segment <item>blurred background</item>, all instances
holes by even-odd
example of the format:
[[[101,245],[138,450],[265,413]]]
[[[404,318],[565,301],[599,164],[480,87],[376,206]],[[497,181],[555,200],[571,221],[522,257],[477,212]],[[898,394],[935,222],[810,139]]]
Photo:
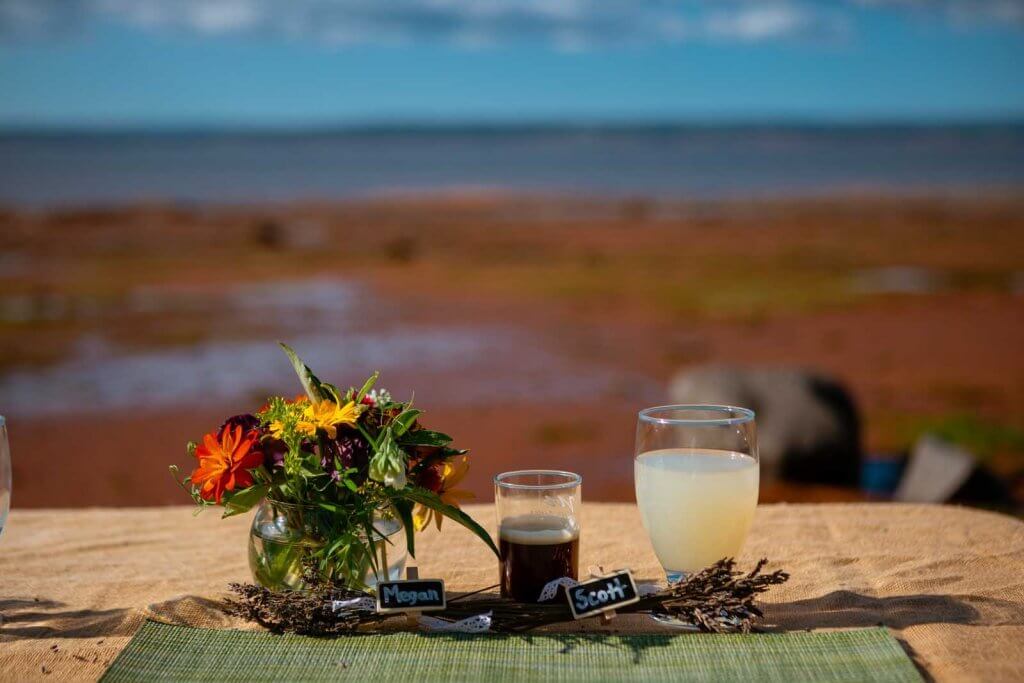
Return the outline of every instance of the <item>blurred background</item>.
[[[0,0],[0,413],[8,418],[13,457],[15,507],[186,504],[166,465],[190,466],[183,447],[236,413],[254,411],[271,394],[300,391],[276,340],[288,340],[321,376],[346,387],[380,368],[384,386],[428,411],[425,422],[474,452],[467,486],[488,501],[495,472],[541,465],[580,471],[586,500],[633,500],[632,449],[637,409],[666,402],[730,402],[758,411],[764,472],[761,500],[955,500],[1019,513],[1024,491],[1024,3],[1014,0],[638,0],[291,0]]]

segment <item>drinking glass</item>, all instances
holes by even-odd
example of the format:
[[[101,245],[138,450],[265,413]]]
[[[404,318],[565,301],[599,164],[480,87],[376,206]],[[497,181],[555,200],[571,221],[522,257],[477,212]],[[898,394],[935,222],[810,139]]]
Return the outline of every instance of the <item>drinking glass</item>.
[[[578,578],[581,489],[582,478],[576,473],[552,470],[520,470],[500,474],[495,477],[495,497],[499,535],[501,595],[522,602],[538,602],[542,590],[549,582],[563,577]]]
[[[670,584],[704,568],[725,557],[733,557],[738,554],[750,529],[758,499],[759,471],[754,412],[745,408],[717,405],[672,405],[648,408],[638,413],[634,465],[636,497],[643,524]]]
[[[11,488],[12,484],[10,455],[5,418],[0,414],[0,535],[5,525],[10,505]]]

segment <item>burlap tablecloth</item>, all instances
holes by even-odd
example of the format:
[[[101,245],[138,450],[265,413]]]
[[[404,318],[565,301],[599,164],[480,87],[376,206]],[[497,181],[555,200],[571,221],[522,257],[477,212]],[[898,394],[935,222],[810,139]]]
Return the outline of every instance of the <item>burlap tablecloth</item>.
[[[767,620],[783,629],[821,629],[887,625],[924,673],[938,680],[1024,680],[1024,522],[992,513],[946,506],[837,504],[833,505],[761,505],[741,560],[745,566],[764,555],[793,574],[790,583],[772,590],[765,599]],[[223,520],[208,511],[194,518],[191,507],[129,509],[13,510],[0,541],[0,677],[4,680],[97,679],[147,616],[171,622],[211,627],[239,627],[239,623],[221,615],[216,605],[228,582],[248,579],[246,548],[248,517]],[[581,565],[630,566],[638,577],[656,578],[660,571],[634,505],[593,503],[584,505]],[[496,582],[496,561],[479,541],[455,524],[446,523],[443,533],[425,532],[417,546],[421,575],[444,577],[450,590],[476,589]],[[589,619],[585,628],[619,633],[653,629],[650,620],[635,616],[618,618],[604,629]],[[493,510],[487,505],[467,508],[478,520],[493,526]]]

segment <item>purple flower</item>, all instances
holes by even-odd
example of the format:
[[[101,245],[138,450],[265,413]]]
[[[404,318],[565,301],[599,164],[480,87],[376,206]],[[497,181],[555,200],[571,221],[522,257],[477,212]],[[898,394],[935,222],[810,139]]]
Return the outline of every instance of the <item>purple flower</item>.
[[[284,441],[272,438],[266,438],[262,444],[262,449],[265,455],[264,464],[268,470],[283,467],[286,454],[288,450],[287,446]]]
[[[226,428],[234,429],[236,427],[241,427],[244,435],[253,430],[259,430],[262,435],[262,427],[260,419],[254,415],[250,414],[240,414],[228,418],[219,428],[217,434],[217,438],[220,439],[223,433]]]
[[[370,447],[368,443],[358,431],[353,429],[339,430],[336,442],[339,458],[343,468],[355,468],[361,472],[368,467],[370,456]]]
[[[340,479],[340,475],[335,466],[336,446],[332,443],[328,442],[323,445],[320,450],[321,458],[320,463],[325,473],[329,474],[332,480],[336,481]]]

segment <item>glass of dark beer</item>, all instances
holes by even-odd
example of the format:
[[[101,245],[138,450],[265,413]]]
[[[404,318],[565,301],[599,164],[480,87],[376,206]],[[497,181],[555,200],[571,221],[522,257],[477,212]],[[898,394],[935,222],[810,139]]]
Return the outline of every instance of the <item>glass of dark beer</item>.
[[[553,580],[565,577],[578,579],[580,514],[582,477],[575,473],[551,470],[520,470],[500,474],[494,477],[500,552],[500,579],[501,595],[521,602],[538,602],[542,589]]]

